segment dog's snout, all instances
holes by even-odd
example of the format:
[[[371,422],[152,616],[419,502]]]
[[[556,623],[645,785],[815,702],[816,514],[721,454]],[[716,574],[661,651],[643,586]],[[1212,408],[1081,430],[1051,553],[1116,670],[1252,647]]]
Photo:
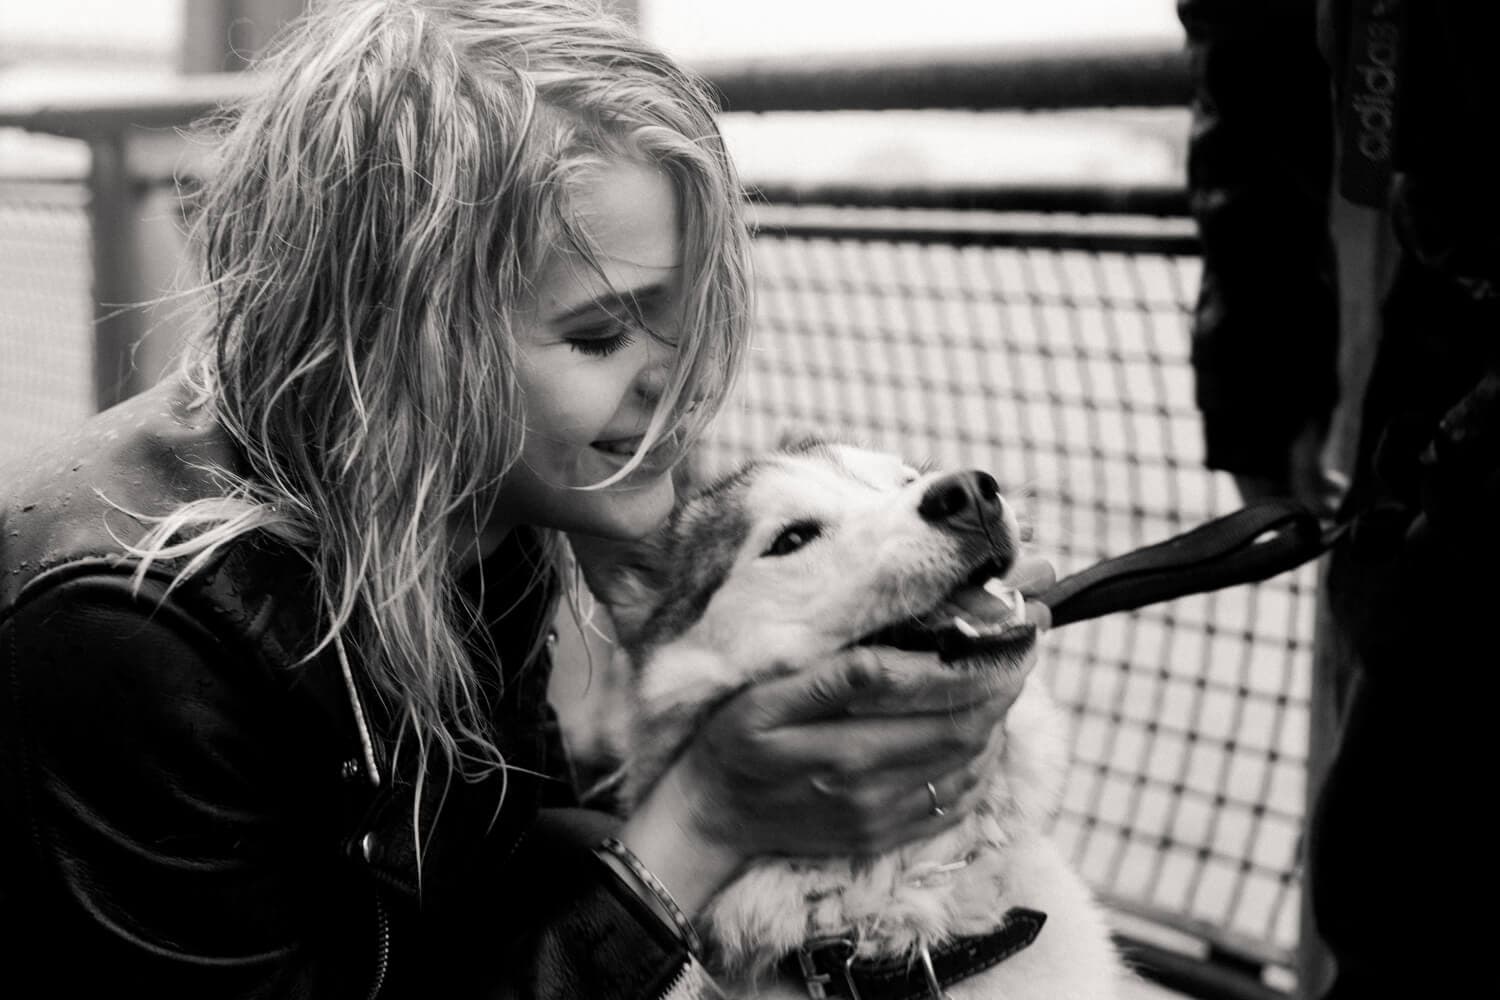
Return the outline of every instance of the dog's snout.
[[[918,513],[923,519],[935,524],[954,522],[960,525],[981,526],[987,516],[1000,517],[1002,506],[999,485],[990,474],[978,470],[947,474],[930,484],[918,505]]]

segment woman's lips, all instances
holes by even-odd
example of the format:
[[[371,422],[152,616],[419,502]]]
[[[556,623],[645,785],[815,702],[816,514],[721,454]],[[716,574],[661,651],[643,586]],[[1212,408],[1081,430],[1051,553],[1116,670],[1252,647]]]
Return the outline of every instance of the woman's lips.
[[[644,437],[636,436],[631,438],[603,439],[590,443],[589,450],[597,455],[606,468],[618,469],[627,464],[639,450]],[[642,457],[642,461],[632,473],[632,477],[661,475],[671,467],[675,452],[665,441],[661,441]]]
[[[591,443],[590,447],[610,455],[627,458],[631,456],[638,450],[643,439],[640,435],[635,437],[612,439],[603,439]]]

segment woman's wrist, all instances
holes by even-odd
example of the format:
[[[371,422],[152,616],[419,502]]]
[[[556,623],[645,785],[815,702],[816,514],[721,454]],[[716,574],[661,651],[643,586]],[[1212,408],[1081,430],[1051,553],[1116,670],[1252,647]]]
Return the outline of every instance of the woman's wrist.
[[[690,952],[698,956],[702,953],[701,942],[691,919],[681,908],[667,889],[634,853],[614,837],[606,837],[595,847],[595,852],[602,862],[652,910],[663,924],[674,928]]]
[[[680,765],[670,769],[634,811],[617,833],[615,838],[659,880],[675,902],[690,917],[697,914],[712,895],[738,872],[745,859],[737,850],[706,834],[693,820],[691,791],[683,780]]]

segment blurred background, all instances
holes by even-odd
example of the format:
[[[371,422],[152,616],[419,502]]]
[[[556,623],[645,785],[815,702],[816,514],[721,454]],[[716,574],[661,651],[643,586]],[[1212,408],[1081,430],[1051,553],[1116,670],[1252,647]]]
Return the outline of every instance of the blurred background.
[[[986,466],[1022,497],[1037,540],[1064,573],[1178,532],[1238,505],[1228,478],[1205,472],[1188,358],[1188,324],[1198,285],[1197,244],[1183,189],[1190,86],[1173,0],[619,0],[642,33],[716,83],[757,229],[758,309],[751,375],[704,454],[711,472],[797,428],[843,434],[942,464]],[[1304,931],[1299,865],[1302,814],[1322,753],[1316,726],[1325,695],[1313,686],[1313,574],[1307,567],[1277,579],[1061,629],[1050,636],[1044,679],[1072,715],[1074,767],[1054,833],[1113,912],[1127,953],[1155,983],[1184,996],[1269,999],[1309,992],[1322,968],[1317,942]],[[0,7],[0,464],[153,381],[170,362],[188,313],[178,188],[197,182],[193,145],[182,131],[197,116],[247,91],[241,69],[302,0],[10,0]]]
[[[1186,118],[1178,109],[1151,111],[1121,109],[1041,119],[1027,115],[923,112],[879,119],[867,114],[847,114],[831,132],[826,121],[771,114],[731,126],[738,161],[747,178],[814,180],[860,176],[884,180],[1102,179],[1116,181],[1168,181],[1180,175]],[[1172,0],[862,0],[631,0],[615,4],[636,16],[642,33],[685,62],[701,64],[724,59],[916,50],[936,53],[980,48],[1099,43],[1132,46],[1174,44],[1182,37]],[[263,44],[268,25],[301,6],[299,0],[52,0],[7,3],[0,12],[0,92],[10,97],[84,87],[90,81],[105,89],[183,70],[213,70],[234,64],[219,32],[226,29],[232,45],[247,55]],[[12,135],[0,150],[0,171],[17,169],[17,158],[47,155],[35,144],[18,144]],[[67,151],[52,151],[62,170],[70,163]]]

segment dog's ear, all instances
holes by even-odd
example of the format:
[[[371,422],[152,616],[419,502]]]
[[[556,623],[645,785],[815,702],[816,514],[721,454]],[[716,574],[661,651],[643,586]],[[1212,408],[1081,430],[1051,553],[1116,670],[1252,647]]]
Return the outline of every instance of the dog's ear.
[[[570,536],[569,541],[591,593],[608,608],[616,634],[625,646],[631,646],[655,604],[662,585],[660,575],[657,543],[652,537],[632,542],[618,542],[580,535]]]

